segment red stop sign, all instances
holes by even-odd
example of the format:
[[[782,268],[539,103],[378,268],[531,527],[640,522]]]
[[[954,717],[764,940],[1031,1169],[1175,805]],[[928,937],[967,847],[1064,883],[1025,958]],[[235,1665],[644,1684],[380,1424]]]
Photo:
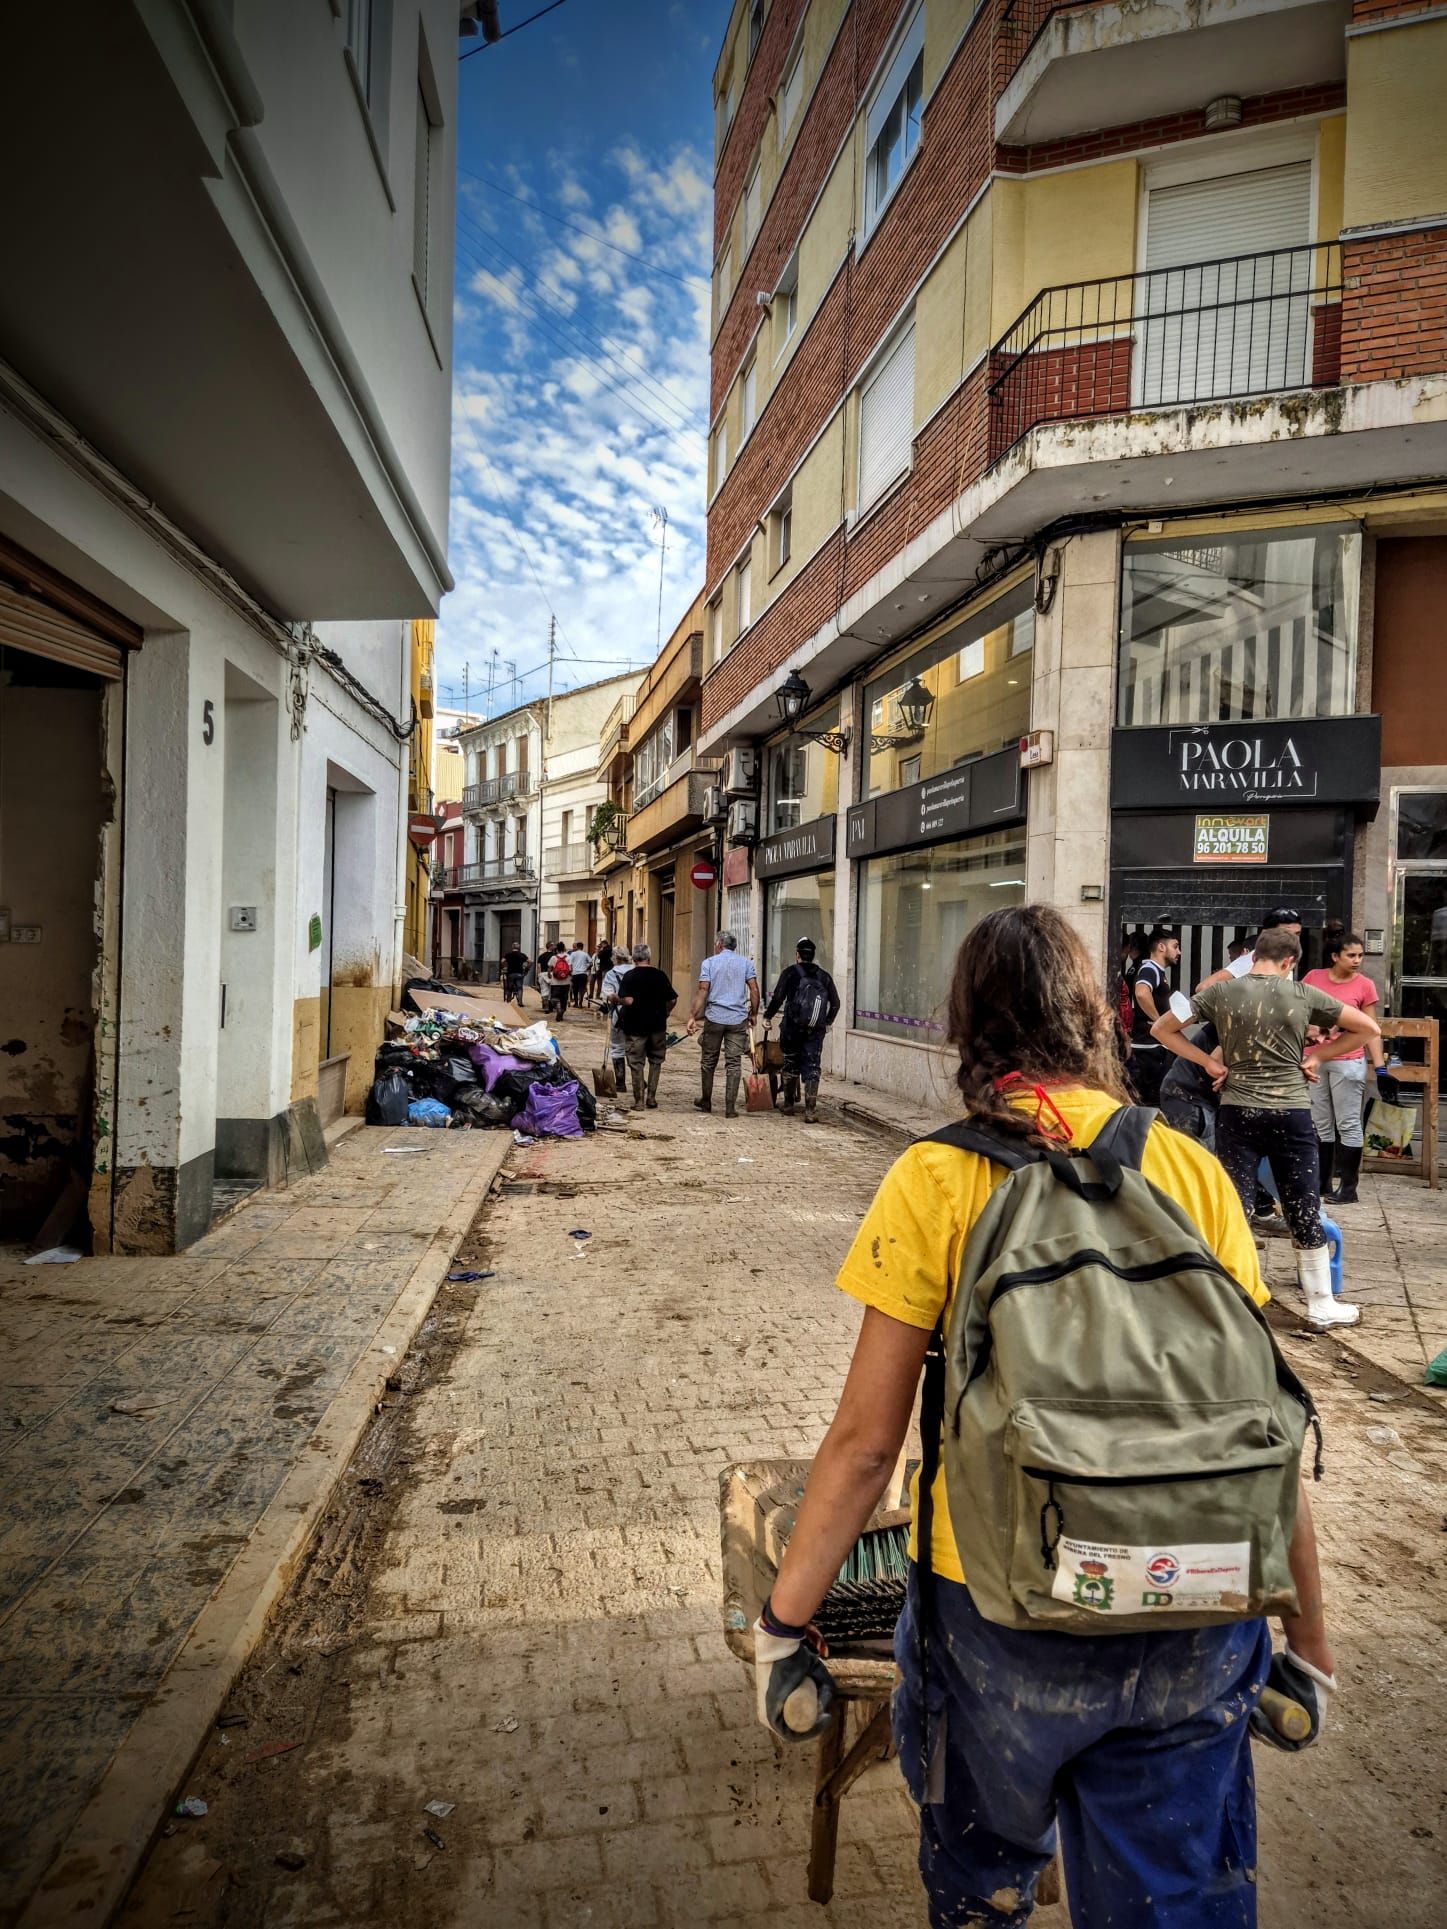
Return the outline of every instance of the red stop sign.
[[[700,890],[710,889],[716,881],[716,871],[712,861],[702,857],[693,864],[690,873],[691,883]]]

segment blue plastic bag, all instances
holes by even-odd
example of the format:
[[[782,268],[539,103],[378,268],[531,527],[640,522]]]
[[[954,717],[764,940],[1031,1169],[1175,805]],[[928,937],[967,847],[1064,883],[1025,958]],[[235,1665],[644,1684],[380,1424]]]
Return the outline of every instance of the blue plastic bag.
[[[513,1120],[514,1126],[523,1133],[538,1136],[583,1137],[578,1105],[579,1086],[575,1080],[551,1086],[538,1081],[528,1087],[525,1103]]]
[[[414,1099],[408,1106],[407,1121],[409,1126],[445,1128],[452,1123],[452,1113],[446,1105],[433,1098]]]

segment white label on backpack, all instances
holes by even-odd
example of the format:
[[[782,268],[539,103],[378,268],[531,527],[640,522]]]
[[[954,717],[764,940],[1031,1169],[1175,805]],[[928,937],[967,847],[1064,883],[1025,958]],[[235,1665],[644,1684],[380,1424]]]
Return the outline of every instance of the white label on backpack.
[[[1087,1543],[1062,1536],[1056,1547],[1057,1565],[1051,1590],[1053,1598],[1102,1614],[1138,1614],[1144,1611],[1196,1611],[1214,1609],[1245,1611],[1250,1593],[1250,1543],[1127,1546]]]

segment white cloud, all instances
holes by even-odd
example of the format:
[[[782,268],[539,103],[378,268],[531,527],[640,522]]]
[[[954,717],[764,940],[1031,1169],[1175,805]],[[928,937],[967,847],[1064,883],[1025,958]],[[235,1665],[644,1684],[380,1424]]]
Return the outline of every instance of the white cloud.
[[[537,181],[513,169],[517,193],[545,199],[615,246],[484,194],[465,194],[459,274],[469,297],[459,302],[455,390],[451,565],[459,587],[444,602],[439,632],[439,683],[460,691],[463,661],[473,664],[472,684],[495,646],[527,672],[545,661],[549,603],[557,613],[564,642],[558,665],[559,682],[571,685],[607,676],[613,663],[651,661],[656,639],[660,542],[651,511],[666,506],[669,518],[663,605],[666,635],[703,583],[705,441],[708,371],[710,214],[705,162],[687,148],[653,158],[631,142],[594,170],[587,188],[557,156]],[[655,265],[699,279],[687,285],[655,271]],[[527,676],[519,694],[536,694],[542,677]],[[527,260],[528,270],[509,260],[503,248]]]

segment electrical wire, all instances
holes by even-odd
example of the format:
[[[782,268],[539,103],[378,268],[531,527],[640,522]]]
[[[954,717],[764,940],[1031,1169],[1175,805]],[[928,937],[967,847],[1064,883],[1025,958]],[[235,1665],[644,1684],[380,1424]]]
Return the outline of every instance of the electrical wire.
[[[459,56],[459,65],[514,34],[563,5],[566,0],[551,0],[550,4],[545,6],[501,33],[496,42],[486,42]]]
[[[671,401],[666,391],[656,398],[640,385],[640,378],[627,369],[626,364],[619,364],[616,377],[604,363],[617,363],[617,358],[603,339],[549,305],[530,287],[508,287],[512,297],[539,321],[555,342],[592,364],[623,399],[646,413],[652,423],[673,433],[702,433],[701,411],[691,417],[683,412],[683,403]],[[508,271],[505,266],[501,272],[480,258],[473,247],[459,237],[458,249],[481,271],[503,280]],[[507,251],[485,234],[477,243],[507,258]],[[519,257],[511,256],[512,263],[519,264]],[[664,408],[674,411],[665,416]]]
[[[618,254],[683,285],[711,288],[711,281],[705,276],[678,273],[616,243],[598,231],[554,210],[545,201],[519,194],[491,177],[464,167],[459,163],[458,171],[527,208],[594,241]]]
[[[466,223],[470,232],[521,267],[530,277],[540,298],[550,291],[562,298],[564,291],[547,281],[532,265],[459,207],[458,218]],[[648,372],[645,366],[629,379],[641,379],[665,401],[691,423],[700,417],[701,411]],[[568,311],[560,308],[552,310],[564,320],[590,336],[607,355],[621,354],[626,351],[641,358],[641,351],[626,343],[610,343],[605,337],[581,322],[574,323]]]

